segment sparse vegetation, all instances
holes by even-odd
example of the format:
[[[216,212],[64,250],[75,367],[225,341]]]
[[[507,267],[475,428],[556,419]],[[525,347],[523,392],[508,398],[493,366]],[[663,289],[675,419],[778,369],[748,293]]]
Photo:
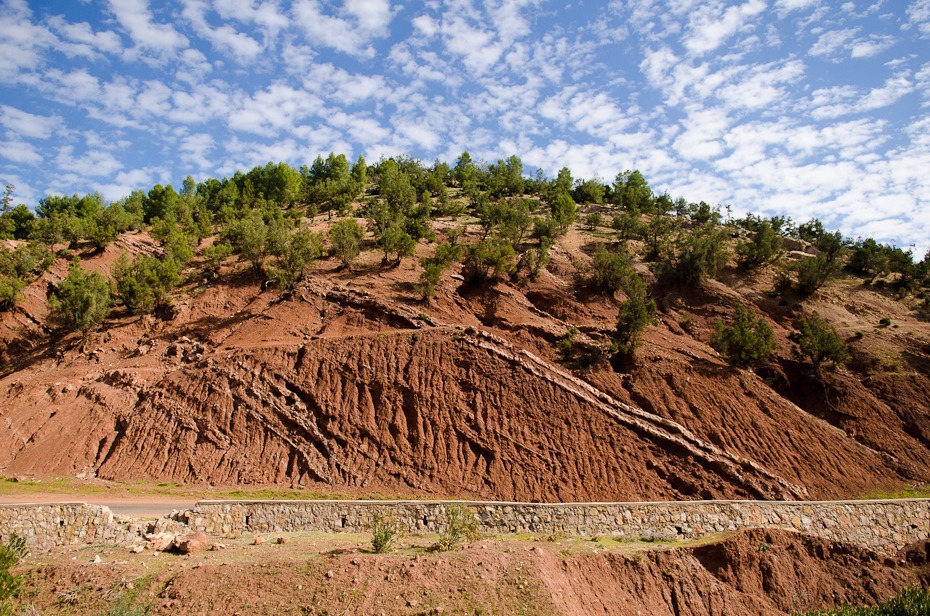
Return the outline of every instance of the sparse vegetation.
[[[721,320],[717,320],[712,344],[716,350],[728,358],[732,364],[743,367],[763,364],[775,350],[776,346],[773,328],[761,317],[756,318],[751,310],[738,304],[733,316],[733,322],[731,326],[725,326]]]
[[[434,547],[438,551],[450,551],[467,542],[478,540],[478,524],[473,510],[461,505],[450,505],[445,508],[445,528],[440,534],[437,542]]]
[[[402,526],[390,512],[377,511],[372,514],[370,525],[372,536],[371,542],[374,553],[385,553],[391,550],[394,542],[401,534],[403,530]]]
[[[67,329],[76,329],[86,333],[103,322],[109,311],[111,299],[109,281],[97,271],[86,272],[76,260],[71,264],[67,277],[57,285],[48,302],[51,317]]]
[[[829,610],[805,612],[802,616],[925,616],[930,614],[930,590],[919,587],[913,587],[904,590],[897,596],[876,606],[866,607],[856,607],[845,605]]]
[[[838,365],[846,362],[849,356],[846,346],[834,327],[826,321],[815,311],[811,317],[801,319],[798,323],[798,331],[792,335],[792,340],[797,345],[794,350],[795,356],[812,366],[814,372],[820,374],[822,367],[826,364]]]

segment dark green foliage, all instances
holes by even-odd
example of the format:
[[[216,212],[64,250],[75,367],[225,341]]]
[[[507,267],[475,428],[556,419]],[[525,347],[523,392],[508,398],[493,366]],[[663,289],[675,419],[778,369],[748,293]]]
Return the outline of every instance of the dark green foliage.
[[[358,224],[355,219],[350,218],[337,221],[330,227],[329,232],[330,246],[331,253],[339,259],[344,267],[348,268],[353,260],[361,253],[361,241],[364,235],[364,230]]]
[[[33,278],[50,266],[54,258],[47,246],[36,242],[32,242],[24,246],[20,246],[13,250],[0,246],[0,311],[10,310],[21,297],[20,293]]]
[[[495,164],[489,165],[487,181],[489,194],[493,197],[510,196],[518,196],[524,193],[523,163],[515,154],[505,160],[500,160]]]
[[[578,203],[590,203],[599,204],[603,203],[606,189],[606,187],[600,179],[594,179],[590,180],[580,180],[576,181],[572,194],[573,199]]]
[[[751,240],[739,244],[736,249],[741,267],[747,270],[752,270],[762,266],[774,260],[781,248],[782,238],[775,230],[769,221],[762,221],[755,230],[755,234]]]
[[[897,596],[888,601],[873,607],[864,607],[842,606],[830,610],[806,612],[803,616],[927,616],[930,612],[930,590],[918,587],[912,587],[904,590]]]
[[[405,216],[409,214],[417,201],[417,193],[410,180],[408,175],[404,173],[393,159],[389,159],[380,165],[378,186],[379,194],[387,203],[390,209]]]
[[[638,239],[642,237],[645,230],[645,226],[642,221],[642,215],[640,210],[636,208],[628,208],[614,216],[611,222],[611,227],[618,232],[619,239],[624,240]]]
[[[567,231],[570,225],[576,220],[578,213],[578,209],[569,192],[560,190],[549,196],[550,215],[552,220],[555,224],[559,235],[564,235]]]
[[[275,246],[273,253],[275,257],[274,265],[268,268],[268,276],[281,289],[287,291],[293,289],[302,278],[306,267],[323,255],[322,237],[318,233],[313,233],[308,230],[297,230],[286,234],[278,246]]]
[[[721,219],[719,208],[714,208],[702,200],[698,203],[692,203],[688,204],[685,214],[691,220],[696,223],[701,225],[705,225],[709,223],[719,224]]]
[[[585,215],[585,223],[590,230],[594,231],[603,224],[603,216],[598,212],[593,212]]]
[[[469,246],[468,255],[466,261],[466,277],[473,282],[485,280],[495,281],[514,272],[516,263],[516,254],[510,242],[500,238],[490,238],[475,243]]]
[[[0,544],[0,613],[4,613],[5,603],[16,596],[23,582],[23,577],[11,574],[10,569],[19,563],[28,553],[23,539],[14,534],[10,538],[7,544]]]
[[[678,237],[674,251],[659,266],[660,277],[665,284],[694,285],[701,284],[705,279],[715,277],[720,269],[725,265],[728,257],[726,245],[727,234],[713,225],[710,224],[697,228],[689,233],[683,233]]]
[[[654,197],[652,190],[641,173],[637,170],[627,170],[617,175],[614,182],[613,198],[615,203],[627,210],[635,210],[641,212],[651,211]]]
[[[831,259],[825,254],[821,253],[815,257],[802,259],[791,268],[795,273],[797,278],[796,287],[798,293],[804,296],[809,296],[824,285],[839,269],[840,265],[838,261]]]
[[[318,155],[311,167],[302,167],[300,171],[302,178],[302,195],[304,200],[313,207],[326,211],[347,211],[352,201],[364,188],[368,180],[368,167],[363,158],[356,162],[352,170],[344,154],[335,155],[332,151],[325,160]]]
[[[83,219],[92,218],[103,205],[103,198],[98,192],[80,197],[76,194],[69,196],[60,196],[50,195],[41,199],[36,209],[37,217],[46,218],[55,214],[60,215],[68,215]]]
[[[143,216],[144,222],[149,223],[155,218],[164,219],[171,218],[177,220],[176,212],[180,200],[180,196],[171,185],[165,186],[157,183],[148,193],[143,202]]]
[[[219,241],[203,249],[203,254],[205,258],[204,265],[204,272],[209,279],[215,278],[219,274],[220,266],[224,260],[233,254],[233,250],[232,245]]]
[[[619,252],[611,252],[602,244],[598,244],[593,256],[590,284],[601,291],[612,294],[620,290],[631,276],[635,276],[629,256],[624,249]]]
[[[157,257],[149,255],[139,257],[131,261],[126,253],[123,253],[114,265],[112,273],[115,284],[116,297],[132,314],[145,314],[150,313],[171,314],[172,302],[170,294],[180,283],[179,265],[174,259]]]
[[[628,297],[620,306],[617,323],[613,335],[613,340],[616,351],[622,355],[630,356],[640,344],[642,333],[647,326],[658,324],[655,301],[648,297],[645,284],[638,274],[633,273],[625,282],[624,289]]]
[[[479,170],[470,156],[469,152],[465,151],[459,156],[453,169],[452,175],[459,187],[468,192],[477,188],[479,177]]]
[[[111,299],[109,281],[97,271],[85,272],[76,260],[70,267],[67,277],[57,285],[48,302],[50,316],[64,327],[79,330],[85,333],[103,322],[109,310]]]
[[[738,304],[734,313],[732,326],[726,328],[718,318],[715,327],[715,332],[712,343],[713,347],[727,358],[733,365],[740,366],[758,365],[764,363],[775,350],[776,346],[773,328],[761,317],[755,318],[752,311]]]
[[[384,263],[388,262],[392,253],[395,255],[394,263],[399,263],[403,257],[414,255],[417,241],[413,239],[408,232],[398,225],[392,225],[385,230],[380,239],[380,242],[384,251]]]
[[[794,353],[799,360],[804,361],[812,366],[815,372],[819,374],[823,365],[829,362],[835,365],[845,363],[849,357],[846,345],[834,328],[816,312],[809,318],[801,319],[798,324],[798,331],[790,337],[796,345]]]
[[[36,217],[30,209],[24,204],[20,204],[0,214],[0,239],[14,239],[23,240],[29,238],[32,228],[33,223]]]

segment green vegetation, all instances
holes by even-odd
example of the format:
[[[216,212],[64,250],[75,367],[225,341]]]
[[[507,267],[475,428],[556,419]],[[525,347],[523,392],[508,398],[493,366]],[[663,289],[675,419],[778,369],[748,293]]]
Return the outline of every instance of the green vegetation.
[[[372,513],[370,525],[372,536],[371,542],[374,553],[387,553],[392,547],[395,539],[399,537],[403,530],[402,525],[396,520],[392,514],[385,512],[379,511]]]
[[[803,616],[927,616],[930,612],[930,590],[919,587],[913,587],[904,590],[897,596],[888,601],[873,607],[856,607],[845,605],[829,610],[805,612]]]
[[[111,302],[110,285],[107,279],[97,271],[86,272],[76,260],[71,264],[67,277],[57,285],[48,302],[51,317],[65,328],[85,333],[101,324],[108,314]]]
[[[437,551],[450,551],[467,542],[476,541],[479,537],[477,520],[473,511],[465,506],[457,505],[450,505],[445,508],[445,528],[440,534],[437,542],[433,548]]]
[[[23,539],[13,534],[6,544],[0,544],[0,615],[12,612],[8,601],[15,598],[22,584],[23,577],[10,573],[10,569],[20,562],[28,553]]]
[[[364,235],[364,231],[353,218],[336,221],[329,229],[330,249],[332,254],[338,258],[344,268],[349,268],[352,262],[361,252],[361,241]]]
[[[640,344],[642,333],[647,326],[658,324],[655,302],[647,296],[645,284],[639,276],[635,274],[626,280],[624,289],[628,297],[620,306],[618,319],[613,335],[614,346],[617,352],[627,356],[631,355]]]
[[[797,344],[793,352],[797,358],[811,365],[815,373],[820,374],[823,365],[828,364],[837,365],[845,363],[849,357],[846,345],[835,329],[816,312],[811,317],[799,319],[798,330],[790,339]]]
[[[722,321],[718,319],[715,326],[715,332],[712,343],[715,349],[726,357],[734,365],[743,367],[763,364],[775,350],[776,346],[773,329],[762,317],[756,318],[751,310],[746,308],[741,305],[737,305],[733,318],[733,324],[728,327],[723,325]]]

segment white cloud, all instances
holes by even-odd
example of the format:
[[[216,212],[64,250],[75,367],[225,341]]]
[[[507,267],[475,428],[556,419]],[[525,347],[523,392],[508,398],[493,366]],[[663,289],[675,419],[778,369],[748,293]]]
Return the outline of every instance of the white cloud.
[[[371,44],[378,38],[382,38],[388,34],[388,26],[392,18],[389,1],[383,0],[346,0],[343,13],[347,17],[336,17],[323,13],[318,0],[297,0],[292,8],[299,27],[308,35],[312,43],[337,50],[347,54],[369,58],[374,56],[375,51]]]
[[[238,32],[229,25],[212,26],[208,23],[206,15],[208,6],[205,0],[184,0],[183,16],[189,20],[199,35],[208,41],[217,49],[223,52],[232,54],[239,62],[253,62],[263,50],[263,46],[254,39],[244,33]]]
[[[908,7],[906,12],[909,22],[909,26],[916,27],[919,32],[924,36],[930,36],[930,0],[914,0]]]
[[[750,0],[741,5],[723,8],[720,3],[711,3],[703,7],[701,11],[696,11],[692,17],[687,37],[683,43],[690,53],[699,56],[718,48],[728,39],[738,32],[747,27],[753,27],[753,18],[760,14],[766,7],[764,0]]]
[[[59,147],[55,162],[59,169],[73,172],[79,176],[90,177],[103,177],[110,176],[123,169],[123,164],[110,152],[99,150],[87,150],[76,156],[73,146],[67,145]]]
[[[128,33],[137,47],[134,57],[140,57],[144,59],[153,59],[145,52],[152,52],[158,55],[160,59],[173,56],[175,52],[187,47],[189,41],[186,37],[175,30],[171,25],[155,22],[147,0],[109,0],[108,5],[120,24]]]
[[[239,106],[229,113],[229,124],[232,129],[259,134],[276,133],[292,129],[303,119],[318,114],[323,108],[322,101],[315,95],[303,90],[298,90],[281,82],[270,86],[264,90],[256,93],[251,97],[242,101]]]
[[[32,144],[19,140],[9,140],[0,142],[0,156],[1,156],[15,163],[28,164],[37,164],[43,161],[42,156]]]
[[[851,58],[866,58],[874,56],[890,48],[895,42],[895,38],[891,36],[872,36],[867,40],[857,41],[852,47],[850,54]]]
[[[61,124],[61,118],[57,117],[42,116],[29,113],[8,105],[0,105],[0,124],[11,134],[26,138],[39,139],[47,139]]]
[[[840,30],[829,30],[821,34],[817,42],[809,49],[809,54],[813,56],[830,56],[835,55],[838,51],[848,49],[858,32],[858,29],[842,29]]]

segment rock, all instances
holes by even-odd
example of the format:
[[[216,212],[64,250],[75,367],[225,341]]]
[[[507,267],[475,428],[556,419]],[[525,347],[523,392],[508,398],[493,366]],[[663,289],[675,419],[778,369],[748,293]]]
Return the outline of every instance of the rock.
[[[179,551],[185,554],[197,553],[208,549],[208,538],[206,534],[202,532],[196,532],[176,537],[173,543],[175,548]]]
[[[277,538],[276,542],[278,543],[276,544],[285,544],[289,542],[289,538],[287,537],[282,536]]]
[[[134,554],[138,554],[144,551],[145,548],[141,545],[134,545],[129,548],[130,552]]]
[[[210,550],[213,551],[217,551],[222,550],[227,548],[226,544],[218,543],[216,543],[211,546]]]
[[[266,540],[262,537],[260,536],[256,536],[253,542],[253,545],[260,545],[264,544]]]
[[[176,537],[174,533],[161,532],[144,535],[148,543],[148,548],[157,551],[163,551],[169,549]]]
[[[334,572],[332,570],[328,570],[326,573],[326,577],[331,580],[334,576]]]
[[[101,557],[98,555],[100,554],[96,554],[92,560],[91,562],[95,564],[98,564],[102,562]]]

